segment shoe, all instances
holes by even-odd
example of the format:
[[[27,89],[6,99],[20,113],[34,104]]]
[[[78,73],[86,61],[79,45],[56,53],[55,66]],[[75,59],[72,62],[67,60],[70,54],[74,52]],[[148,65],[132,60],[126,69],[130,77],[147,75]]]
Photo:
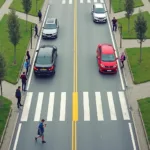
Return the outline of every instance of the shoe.
[[[35,141],[37,141],[37,137],[35,137]]]
[[[42,143],[46,143],[46,141],[42,141]]]
[[[20,106],[23,106],[21,103]]]

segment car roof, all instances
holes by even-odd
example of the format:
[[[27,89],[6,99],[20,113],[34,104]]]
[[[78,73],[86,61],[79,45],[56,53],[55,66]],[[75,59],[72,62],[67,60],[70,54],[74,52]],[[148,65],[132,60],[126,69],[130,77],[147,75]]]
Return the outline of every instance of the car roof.
[[[93,4],[95,5],[95,8],[104,8],[103,4],[102,3]]]
[[[55,22],[56,18],[47,18],[46,23],[47,24],[55,24]]]
[[[101,49],[103,54],[113,54],[114,52],[113,46],[109,44],[103,44],[102,46],[101,44]]]
[[[38,56],[44,56],[42,57],[51,56],[53,51],[53,46],[41,46],[39,49]]]

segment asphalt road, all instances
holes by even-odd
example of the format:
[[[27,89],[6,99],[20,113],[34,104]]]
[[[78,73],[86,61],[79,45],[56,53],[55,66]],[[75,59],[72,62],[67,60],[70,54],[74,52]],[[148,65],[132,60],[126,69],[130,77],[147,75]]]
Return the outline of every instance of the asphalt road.
[[[96,58],[96,48],[99,43],[105,43],[114,44],[112,38],[109,28],[109,24],[94,24],[91,17],[91,3],[81,4],[80,1],[75,1],[70,4],[71,0],[65,4],[61,4],[61,0],[54,0],[48,12],[47,17],[54,17],[58,18],[60,27],[58,38],[55,40],[41,40],[39,45],[49,44],[57,46],[58,50],[58,54],[56,72],[55,76],[52,78],[37,78],[31,73],[31,80],[24,106],[23,111],[18,120],[18,125],[16,129],[10,150],[41,150],[39,149],[48,150],[50,149],[55,150],[100,150],[139,150],[132,121],[132,119],[127,107],[126,99],[119,72],[114,75],[103,75],[99,73]],[[37,132],[37,127],[41,118],[45,118],[47,125],[45,135],[46,144],[41,144],[40,140],[36,143],[33,139]],[[78,95],[75,99],[76,103],[72,103],[73,100],[72,93],[77,91]],[[75,109],[73,116],[77,117],[77,121],[73,122],[72,110]]]

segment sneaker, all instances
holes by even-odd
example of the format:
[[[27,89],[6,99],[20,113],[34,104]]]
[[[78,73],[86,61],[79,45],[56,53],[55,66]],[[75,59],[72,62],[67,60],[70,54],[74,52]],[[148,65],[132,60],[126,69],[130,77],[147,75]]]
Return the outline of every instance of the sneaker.
[[[46,143],[46,141],[42,141],[42,143]]]

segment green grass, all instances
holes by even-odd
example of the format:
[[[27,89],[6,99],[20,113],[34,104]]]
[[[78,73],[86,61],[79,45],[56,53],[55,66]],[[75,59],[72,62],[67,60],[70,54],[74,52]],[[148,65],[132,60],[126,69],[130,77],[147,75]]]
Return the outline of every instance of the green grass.
[[[13,64],[14,56],[14,48],[11,42],[9,41],[8,36],[8,30],[7,23],[8,17],[9,16],[5,15],[0,22],[0,52],[1,50],[4,54],[6,60],[7,66],[7,72],[5,78],[5,80],[11,83],[16,84],[20,69],[21,69],[24,58],[26,51],[30,38],[30,29],[31,23],[28,22],[28,32],[26,32],[26,24],[24,20],[20,20],[19,18],[20,26],[21,38],[18,45],[17,44],[16,52],[16,56],[17,64],[15,65]]]
[[[145,99],[138,100],[139,107],[141,111],[142,116],[146,130],[149,142],[150,142],[150,98],[149,97],[147,98],[143,98]]]
[[[136,15],[131,16],[130,21],[130,31],[128,34],[128,19],[125,17],[118,20],[118,23],[123,25],[121,26],[123,27],[122,29],[122,33],[123,39],[136,39],[136,33],[134,29],[134,21],[135,21],[137,17],[137,13]],[[143,12],[143,14],[145,18],[147,21],[147,26],[148,28],[146,34],[146,36],[149,40],[150,38],[150,14],[147,12]]]
[[[29,13],[30,15],[37,16],[38,10],[41,10],[42,6],[43,6],[44,0],[37,0],[37,13],[36,10],[36,0],[32,0],[32,7]],[[24,14],[24,12],[21,0],[13,0],[13,2],[10,7],[11,9],[15,9],[17,11],[23,12]]]
[[[0,0],[0,8],[1,8],[5,1],[6,0]]]
[[[6,98],[5,98],[1,96],[0,97],[0,138],[1,138],[3,131],[7,120],[7,116],[8,117],[12,102]]]
[[[112,6],[114,13],[120,12],[125,10],[124,6],[125,0],[112,0]],[[137,7],[143,6],[144,5],[142,1],[140,0],[135,0],[134,5],[135,9]]]
[[[134,78],[134,81],[132,81],[136,84],[143,83],[149,81],[150,81],[150,47],[144,47],[146,48],[142,48],[142,61],[143,62],[139,63],[140,53],[140,49],[138,48],[130,48],[126,49],[126,51],[128,58],[128,63],[130,64],[132,73]]]

